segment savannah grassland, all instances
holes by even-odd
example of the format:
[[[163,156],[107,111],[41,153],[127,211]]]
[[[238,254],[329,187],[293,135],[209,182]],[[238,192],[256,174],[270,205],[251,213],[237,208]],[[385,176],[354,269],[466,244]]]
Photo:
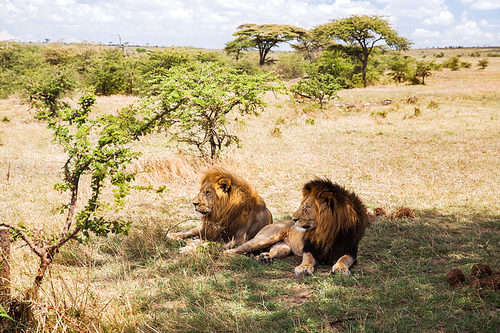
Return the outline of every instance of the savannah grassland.
[[[489,264],[495,272],[500,269],[500,58],[489,58],[489,66],[482,71],[476,66],[478,59],[462,56],[460,60],[471,62],[473,67],[452,72],[448,69],[433,73],[423,85],[391,84],[341,91],[339,97],[320,111],[306,102],[295,103],[283,96],[268,96],[268,108],[258,117],[238,118],[229,128],[241,139],[243,147],[232,151],[215,164],[233,171],[249,181],[265,200],[276,221],[291,216],[300,203],[302,184],[316,176],[327,177],[356,192],[371,209],[382,207],[389,213],[403,207],[412,209],[417,216],[413,219],[392,219],[380,217],[373,221],[360,245],[358,260],[349,279],[328,274],[330,267],[320,265],[312,277],[295,277],[292,270],[301,260],[293,256],[265,267],[247,256],[227,257],[216,247],[195,255],[182,256],[177,253],[183,242],[169,240],[164,235],[170,230],[184,230],[198,224],[190,200],[197,194],[200,174],[211,165],[182,153],[161,134],[151,135],[134,146],[143,154],[134,166],[139,172],[134,185],[167,186],[162,195],[145,191],[132,192],[125,208],[115,213],[134,222],[129,235],[95,239],[85,245],[72,243],[63,249],[45,280],[35,312],[39,325],[32,331],[43,332],[468,332],[497,332],[500,328],[500,291],[478,290],[468,286],[471,266],[476,263]],[[0,102],[0,219],[13,223],[23,221],[42,235],[56,232],[64,219],[58,208],[68,199],[53,189],[66,157],[58,146],[51,144],[51,134],[16,97]],[[12,296],[21,295],[30,285],[38,267],[37,260],[21,242],[12,244]],[[96,113],[113,112],[135,101],[133,96],[98,97]],[[453,268],[460,268],[468,278],[464,286],[451,288],[444,277]],[[444,51],[447,57],[456,52],[467,54],[468,50],[411,50],[411,54],[418,58]],[[390,99],[395,103],[380,105],[382,99]],[[348,108],[334,104],[354,105]]]

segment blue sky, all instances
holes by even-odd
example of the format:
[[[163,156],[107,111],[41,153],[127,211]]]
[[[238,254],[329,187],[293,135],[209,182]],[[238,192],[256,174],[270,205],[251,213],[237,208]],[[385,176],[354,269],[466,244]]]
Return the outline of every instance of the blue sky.
[[[457,46],[500,46],[500,0],[374,0],[370,1],[338,0],[332,1],[278,0],[106,0],[0,0],[0,40],[45,41],[74,43],[85,41],[99,43],[118,43],[120,34],[122,41],[134,45],[167,46],[176,45],[220,49],[229,41],[239,25],[245,23],[264,23],[289,24],[308,29],[331,20],[357,15],[385,15],[400,35],[411,40],[414,48]]]

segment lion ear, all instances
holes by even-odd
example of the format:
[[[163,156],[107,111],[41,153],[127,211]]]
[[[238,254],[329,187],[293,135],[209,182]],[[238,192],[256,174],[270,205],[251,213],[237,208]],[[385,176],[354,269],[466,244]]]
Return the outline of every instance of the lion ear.
[[[230,179],[226,178],[223,178],[218,181],[218,188],[223,192],[228,192],[231,186],[231,182]]]
[[[326,191],[324,191],[319,194],[319,199],[326,202],[330,206],[333,201],[333,196],[332,192]]]

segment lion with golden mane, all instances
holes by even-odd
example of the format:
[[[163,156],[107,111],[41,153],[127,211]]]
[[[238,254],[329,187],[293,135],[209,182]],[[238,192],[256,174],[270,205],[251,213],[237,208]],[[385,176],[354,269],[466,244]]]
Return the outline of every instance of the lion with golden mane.
[[[168,234],[171,239],[183,239],[198,236],[203,240],[217,242],[222,241],[226,249],[237,247],[254,237],[263,227],[272,223],[272,216],[264,201],[247,182],[228,171],[220,168],[215,168],[207,171],[202,177],[199,194],[192,201],[196,215],[202,218],[202,224],[188,231]]]
[[[265,250],[258,256],[261,262],[269,263],[274,259],[288,256],[291,252],[303,258],[301,265],[295,267],[295,275],[311,275],[314,271],[314,266],[319,263],[333,265],[332,273],[339,273],[346,277],[350,276],[349,268],[357,259],[358,245],[364,234],[369,221],[367,209],[357,195],[334,183],[327,179],[315,179],[305,184],[303,188],[303,198],[299,208],[293,215],[292,220],[286,220],[266,226],[251,240],[227,252],[240,254]]]

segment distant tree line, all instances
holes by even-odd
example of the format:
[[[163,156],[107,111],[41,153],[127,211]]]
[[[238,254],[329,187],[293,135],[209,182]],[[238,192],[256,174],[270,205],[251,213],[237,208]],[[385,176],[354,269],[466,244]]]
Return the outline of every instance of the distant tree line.
[[[411,42],[398,34],[383,16],[354,16],[329,22],[308,30],[289,25],[267,24],[243,24],[236,29],[233,40],[226,43],[224,50],[206,50],[189,47],[177,47],[151,48],[145,47],[127,48],[125,53],[123,48],[87,43],[69,45],[58,43],[28,44],[9,42],[0,42],[0,98],[7,98],[10,94],[23,92],[29,94],[33,89],[40,90],[40,85],[48,85],[39,97],[48,101],[61,98],[77,89],[92,87],[97,95],[128,94],[139,95],[148,90],[148,83],[151,77],[176,66],[188,66],[194,63],[213,63],[252,75],[276,70],[283,79],[303,78],[317,86],[341,89],[366,86],[390,79],[397,82],[424,83],[427,76],[440,67],[431,61],[417,61],[413,58],[401,55],[400,51],[409,49]],[[468,66],[466,62],[450,58],[442,66],[455,70]],[[294,52],[271,52],[284,43],[288,43]],[[484,69],[488,64],[487,59],[482,59],[477,65]],[[58,96],[54,96],[54,91],[49,87],[58,84]]]

